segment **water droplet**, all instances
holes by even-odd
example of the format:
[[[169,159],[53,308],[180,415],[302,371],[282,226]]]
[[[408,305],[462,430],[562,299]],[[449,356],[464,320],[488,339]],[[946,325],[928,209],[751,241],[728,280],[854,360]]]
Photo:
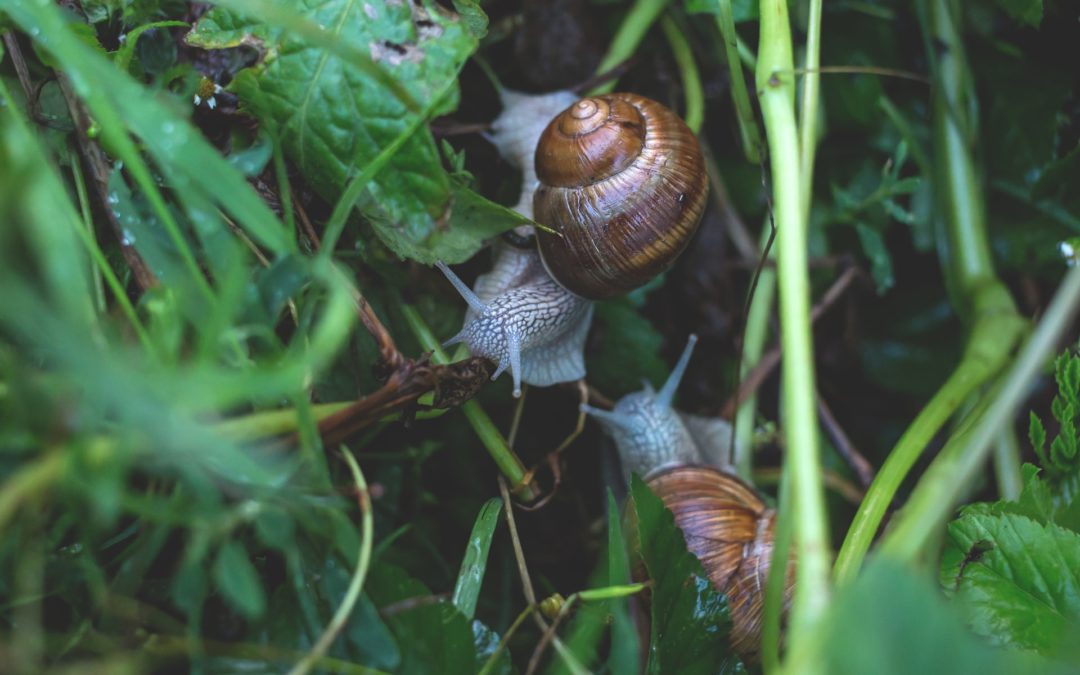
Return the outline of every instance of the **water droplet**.
[[[162,124],[161,130],[165,134],[171,134],[175,133],[176,129],[175,125],[171,121],[167,121]]]
[[[136,240],[134,234],[129,230],[125,228],[122,232],[122,237],[121,241],[122,245],[127,246],[133,246]]]
[[[119,196],[115,193],[109,193],[107,197],[107,202],[112,205],[115,205],[119,203]]]

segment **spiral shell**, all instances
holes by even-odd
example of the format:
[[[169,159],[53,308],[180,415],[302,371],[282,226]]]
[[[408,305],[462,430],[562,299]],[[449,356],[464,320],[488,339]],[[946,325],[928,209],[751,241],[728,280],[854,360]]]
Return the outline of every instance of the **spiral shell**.
[[[733,623],[730,639],[733,649],[745,659],[754,663],[759,658],[764,596],[773,551],[775,512],[767,508],[755,491],[733,475],[714,467],[698,466],[678,466],[659,472],[646,482],[674,515],[675,523],[682,531],[688,550],[698,557],[714,587],[726,596]],[[793,563],[789,563],[785,585],[784,609],[789,605],[793,588]]]
[[[562,235],[538,234],[539,249],[548,272],[565,288],[584,297],[597,299],[620,294],[641,286],[671,266],[690,241],[705,209],[708,185],[701,149],[693,133],[674,112],[653,100],[633,94],[620,93],[579,100],[553,119],[540,137],[534,162],[540,185],[534,196],[534,219]]]

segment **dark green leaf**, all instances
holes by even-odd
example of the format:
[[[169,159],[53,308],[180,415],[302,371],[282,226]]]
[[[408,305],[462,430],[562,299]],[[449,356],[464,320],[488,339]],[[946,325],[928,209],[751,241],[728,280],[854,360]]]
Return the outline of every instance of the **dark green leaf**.
[[[1013,18],[1034,27],[1038,27],[1042,21],[1043,13],[1043,0],[993,0],[998,6]]]
[[[416,117],[370,70],[351,67],[341,58],[255,20],[245,19],[225,9],[215,9],[201,18],[187,42],[208,49],[255,43],[265,54],[257,66],[241,71],[231,85],[247,107],[273,126],[283,140],[286,153],[327,200],[336,200],[350,179],[379,156],[381,152],[415,127]],[[440,257],[455,262],[472,255],[485,238],[510,227],[517,219],[495,217],[484,200],[454,191],[428,129],[416,129],[368,186],[369,199],[361,199],[361,208],[374,223],[379,235],[397,254],[429,263]],[[305,18],[331,28],[334,35],[358,46],[419,101],[434,103],[433,116],[451,111],[457,104],[456,76],[459,68],[478,43],[460,17],[415,3],[354,4],[345,0],[306,0],[299,9]]]
[[[468,621],[451,603],[442,600],[431,602],[431,591],[393,565],[381,561],[373,565],[366,586],[372,599],[382,612],[384,619],[400,645],[408,645],[402,652],[402,662],[398,672],[405,674],[423,674],[436,672],[451,674],[475,672],[477,659],[473,631]],[[387,607],[407,600],[419,601],[395,608],[388,614]]]
[[[667,376],[668,367],[660,356],[663,338],[653,325],[634,307],[624,299],[596,303],[595,330],[603,337],[599,348],[587,354],[587,368],[590,382],[612,395],[620,395],[641,389],[642,379],[646,379],[658,387]],[[626,368],[628,363],[636,364],[634,368]]]
[[[855,225],[864,253],[871,262],[871,271],[878,294],[882,294],[892,288],[895,283],[892,266],[892,261],[884,239],[878,230],[862,222],[856,222]]]
[[[1052,524],[1041,524],[1030,518],[1015,514],[992,515],[973,508],[948,526],[949,540],[942,563],[942,580],[964,605],[969,621],[975,632],[994,642],[1034,650],[1045,655],[1059,657],[1080,629],[1080,535]],[[1080,652],[1073,652],[1072,658],[1080,657]]]
[[[651,633],[647,673],[707,673],[712,675],[735,667],[738,661],[731,650],[727,639],[732,625],[726,599],[712,585],[706,576],[699,560],[687,550],[682,532],[675,525],[673,516],[651,489],[635,475],[632,479],[631,494],[636,514],[641,557],[654,584],[651,597]]]
[[[238,612],[250,619],[260,618],[265,611],[266,599],[259,575],[254,567],[244,546],[236,541],[226,541],[220,548],[213,567],[213,579],[218,589]]]
[[[606,665],[611,673],[635,673],[639,671],[640,653],[639,636],[630,611],[630,598],[615,598],[606,603],[612,618],[611,624],[612,628],[611,651]],[[607,493],[608,535],[608,585],[617,585],[629,583],[631,579],[630,568],[626,541],[622,533],[620,511],[610,488]]]

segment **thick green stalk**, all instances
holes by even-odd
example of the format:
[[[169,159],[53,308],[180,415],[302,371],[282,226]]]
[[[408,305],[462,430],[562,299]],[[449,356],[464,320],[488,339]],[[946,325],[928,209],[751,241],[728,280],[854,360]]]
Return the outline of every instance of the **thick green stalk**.
[[[661,13],[667,5],[668,0],[637,0],[624,18],[597,70],[598,74],[606,73],[633,55],[647,32],[656,21]],[[616,80],[612,79],[592,89],[588,94],[593,95],[609,93],[615,89]]]
[[[761,138],[743,71],[743,65],[740,60],[738,39],[730,0],[718,0],[719,11],[716,18],[718,27],[722,37],[731,80],[731,92],[740,131],[741,144],[747,160],[755,165],[761,162]]]
[[[935,107],[933,113],[935,147],[934,184],[943,217],[946,246],[940,261],[952,285],[953,299],[969,325],[969,340],[960,364],[903,435],[871,485],[840,550],[834,571],[838,584],[854,580],[889,504],[923,450],[967,398],[1009,364],[1013,349],[1026,331],[1026,322],[1018,314],[1009,292],[996,277],[989,251],[982,188],[966,139],[975,138],[974,121],[960,115],[959,110],[967,109],[968,81],[961,42],[946,3],[934,2],[931,10],[928,49],[935,49]]]
[[[1008,364],[1012,347],[1023,334],[1025,323],[1016,313],[1008,293],[1001,286],[990,286],[979,294],[975,323],[961,362],[903,434],[875,477],[857,512],[837,557],[834,573],[837,584],[847,583],[854,580],[890,503],[917,460],[930,442],[968,397]]]
[[[474,400],[468,400],[461,407],[468,421],[501,472],[515,489],[515,493],[523,499],[528,501],[537,497],[525,482],[525,467],[482,407]],[[449,363],[449,358],[421,315],[410,305],[402,303],[400,307],[414,335],[424,349],[432,351],[432,361],[439,364]]]
[[[810,328],[810,294],[807,259],[807,225],[803,210],[798,135],[795,114],[791,36],[785,0],[762,0],[757,75],[757,87],[769,148],[777,238],[778,288],[783,358],[782,371],[785,441],[793,479],[793,501],[785,507],[793,510],[798,561],[797,578],[790,619],[790,638],[793,651],[798,651],[827,605],[830,557],[821,474],[815,401],[815,383],[812,334]]]
[[[989,453],[995,438],[1006,424],[1011,424],[1020,406],[1026,398],[1031,384],[1054,353],[1080,307],[1080,268],[1073,268],[1066,275],[1045,314],[1001,384],[995,390],[997,394],[978,417],[947,445],[933,462],[916,487],[902,512],[898,515],[895,525],[884,539],[881,549],[883,554],[910,561],[917,557],[935,531],[952,515],[957,499],[957,486],[966,485],[983,464]]]

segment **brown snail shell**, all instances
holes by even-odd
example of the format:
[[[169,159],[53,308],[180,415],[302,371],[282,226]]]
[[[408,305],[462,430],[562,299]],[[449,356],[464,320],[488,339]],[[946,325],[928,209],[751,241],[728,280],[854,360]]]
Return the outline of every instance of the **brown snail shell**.
[[[673,514],[676,524],[683,532],[688,550],[698,557],[715,588],[726,595],[733,623],[731,642],[733,649],[746,660],[754,662],[759,658],[765,589],[773,550],[775,512],[767,507],[754,490],[732,474],[708,466],[677,466],[650,476],[646,482]],[[784,607],[789,606],[794,582],[794,564],[789,562],[785,584]]]
[[[541,232],[538,237],[539,251],[550,274],[568,290],[593,300],[624,293],[642,285],[671,266],[693,236],[705,208],[708,184],[702,153],[695,135],[674,112],[657,102],[635,94],[618,93],[579,100],[552,120],[542,134],[536,150],[535,166],[540,185],[534,196],[534,220],[559,232],[561,237]]]

